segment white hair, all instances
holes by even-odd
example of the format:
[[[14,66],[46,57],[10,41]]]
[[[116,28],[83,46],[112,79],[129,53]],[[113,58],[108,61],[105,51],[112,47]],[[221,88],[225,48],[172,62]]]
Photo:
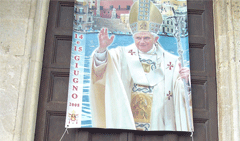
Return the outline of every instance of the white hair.
[[[155,33],[150,32],[154,37],[158,37],[159,36]]]

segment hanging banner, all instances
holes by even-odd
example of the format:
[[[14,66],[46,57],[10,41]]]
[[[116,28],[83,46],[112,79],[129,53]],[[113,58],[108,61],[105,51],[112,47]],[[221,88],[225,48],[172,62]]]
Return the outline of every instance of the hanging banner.
[[[81,0],[75,0],[74,9],[72,48],[68,97],[65,128],[99,128],[124,129],[148,131],[182,131],[193,132],[193,125],[192,104],[190,75],[189,56],[187,4],[186,0]]]

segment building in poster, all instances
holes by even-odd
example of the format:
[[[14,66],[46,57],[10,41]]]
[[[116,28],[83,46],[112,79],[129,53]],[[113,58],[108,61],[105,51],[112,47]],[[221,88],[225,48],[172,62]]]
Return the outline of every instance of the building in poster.
[[[95,9],[94,4],[90,2],[84,1],[76,1],[74,7],[74,19],[73,26],[74,30],[79,31],[85,31],[91,29],[92,29],[94,21],[93,20],[93,9]]]
[[[112,12],[115,11],[114,15],[116,18],[120,18],[121,14],[128,14],[131,6],[133,4],[133,0],[96,0],[97,2],[95,6],[96,7],[98,8],[94,12],[99,14],[94,14],[100,16],[102,18],[112,18]]]
[[[108,27],[109,31],[114,33],[121,34],[131,34],[130,28],[128,23],[129,11],[132,4],[135,0],[129,0],[131,1],[125,0],[126,1],[118,0],[82,0],[76,2],[75,9],[74,20],[75,18],[74,27],[75,30],[81,32],[83,31],[88,32],[99,32],[102,26]],[[158,7],[162,14],[163,18],[163,22],[159,31],[158,34],[169,36],[172,36],[175,31],[175,22],[169,17],[176,16],[181,16],[184,18],[181,23],[181,36],[185,36],[188,34],[187,29],[188,25],[187,24],[187,10],[186,1],[180,0],[162,1],[156,0],[152,2]]]
[[[160,10],[163,16],[163,22],[161,28],[159,32],[160,32],[159,34],[170,36],[173,36],[173,33],[175,33],[175,21],[174,21],[170,18],[174,16],[179,16],[183,17],[183,19],[181,23],[181,36],[185,36],[188,34],[187,31],[188,26],[187,23],[187,8],[186,1],[184,0],[155,0],[154,2],[156,5]]]

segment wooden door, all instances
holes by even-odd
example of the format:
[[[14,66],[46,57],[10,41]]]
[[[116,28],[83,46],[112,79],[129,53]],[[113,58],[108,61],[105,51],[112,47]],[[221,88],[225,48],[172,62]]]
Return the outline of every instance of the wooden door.
[[[67,95],[70,59],[72,32],[73,8],[74,5],[73,0],[51,0],[49,13],[43,64],[42,74],[40,90],[35,139],[37,141],[58,141],[61,137],[64,131],[65,118],[67,99]],[[191,66],[192,90],[193,99],[194,123],[195,130],[194,135],[194,141],[214,141],[218,140],[217,103],[215,63],[213,27],[213,15],[212,10],[213,6],[211,0],[189,0],[188,5],[190,54]],[[73,141],[77,140],[86,141],[146,141],[191,141],[190,133],[182,132],[168,132],[164,131],[152,132],[147,132],[123,130],[97,129],[69,129],[69,133],[64,136],[63,141]]]

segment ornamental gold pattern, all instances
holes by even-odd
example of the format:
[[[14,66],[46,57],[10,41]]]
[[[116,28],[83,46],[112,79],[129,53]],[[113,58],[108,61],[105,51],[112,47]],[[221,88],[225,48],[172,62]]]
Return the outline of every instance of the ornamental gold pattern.
[[[151,118],[152,102],[153,98],[152,94],[148,94],[136,92],[134,93],[132,93],[131,106],[132,111],[134,119],[135,122],[146,123],[150,123]]]
[[[135,34],[135,33],[144,31],[156,33],[157,34],[159,30],[162,23],[162,16],[158,8],[149,0],[139,0],[134,3],[131,8],[129,18],[129,22],[132,33]]]

